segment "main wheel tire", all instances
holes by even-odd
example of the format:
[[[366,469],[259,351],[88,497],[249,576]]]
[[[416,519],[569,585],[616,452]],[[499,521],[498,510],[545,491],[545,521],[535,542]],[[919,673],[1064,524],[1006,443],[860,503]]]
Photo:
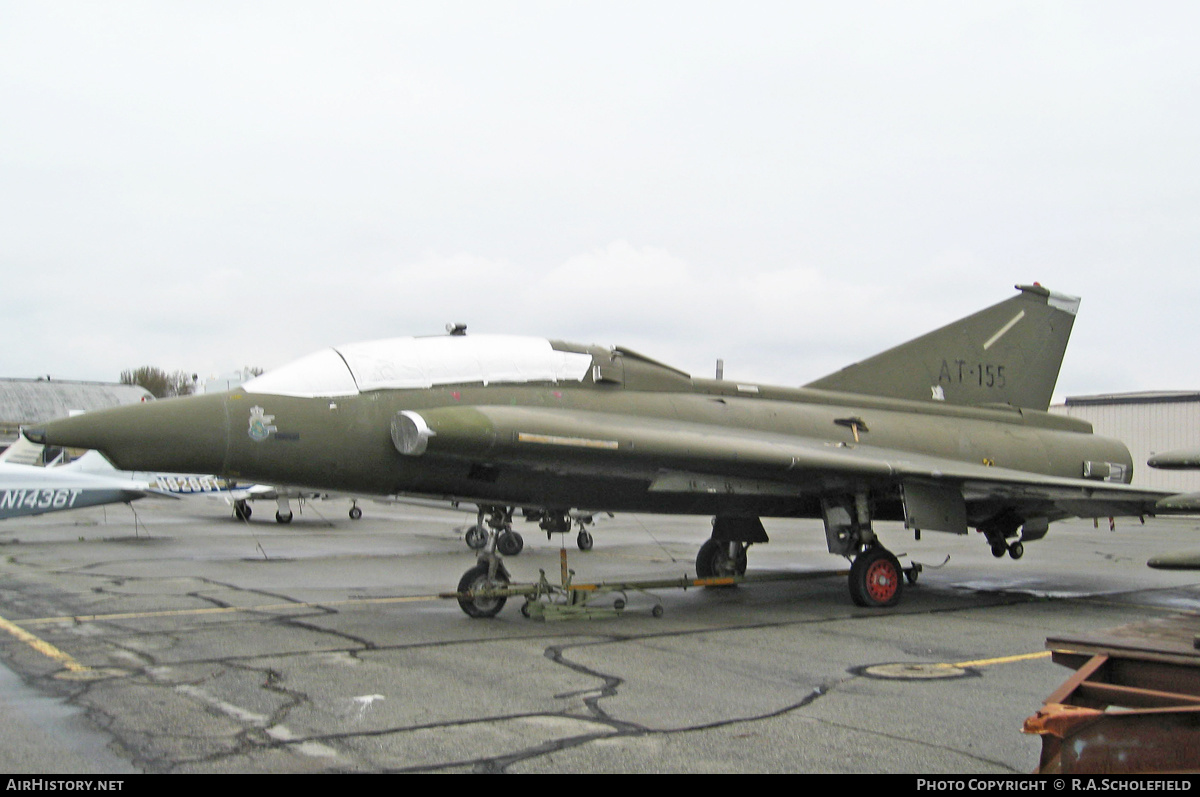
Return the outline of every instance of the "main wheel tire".
[[[735,558],[729,555],[728,547],[731,543],[714,539],[710,539],[701,546],[696,559],[696,573],[699,578],[712,578],[719,577],[740,576],[745,574],[747,565],[746,547],[740,543],[735,543],[738,548]]]
[[[275,518],[278,523],[283,524],[287,524],[291,522],[293,518],[293,514],[290,512],[286,513],[277,512]]]
[[[580,551],[587,551],[592,549],[594,542],[592,535],[585,530],[581,530],[577,536],[577,545]]]
[[[518,532],[512,531],[506,531],[501,533],[497,543],[497,549],[502,555],[511,556],[518,555],[523,549],[523,538]]]
[[[360,507],[354,506],[348,511],[349,518],[353,520],[358,520],[362,518],[363,513]]]
[[[1008,548],[1009,556],[1014,560],[1018,560],[1023,556],[1024,550],[1023,545],[1019,540],[1011,544]]]
[[[235,518],[239,520],[249,520],[252,514],[252,508],[244,501],[235,501],[234,508]]]
[[[1007,546],[1002,542],[996,542],[991,545],[992,555],[997,558],[1003,558],[1008,550]]]
[[[460,594],[458,601],[460,607],[469,617],[484,618],[494,617],[505,605],[508,596],[478,596],[464,597],[462,593],[470,593],[478,590],[504,588],[509,585],[508,580],[498,572],[493,580],[488,577],[488,563],[482,562],[467,571],[460,580],[457,590]]]
[[[474,525],[468,529],[465,535],[465,540],[468,547],[474,550],[479,550],[486,546],[487,542],[487,533],[478,525]]]
[[[896,557],[888,550],[876,545],[859,554],[852,563],[849,578],[849,587],[851,598],[855,604],[862,607],[877,608],[893,607],[899,603],[903,589],[904,578],[902,569]]]

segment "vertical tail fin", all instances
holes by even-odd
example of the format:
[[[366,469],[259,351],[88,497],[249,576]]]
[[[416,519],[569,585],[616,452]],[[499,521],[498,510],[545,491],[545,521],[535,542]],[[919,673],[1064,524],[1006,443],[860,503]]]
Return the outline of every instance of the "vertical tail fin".
[[[1016,296],[808,384],[809,388],[915,400],[940,401],[959,405],[1006,404],[1028,409],[1046,410],[1050,402],[1079,303],[1079,298],[1054,293],[1036,284],[1016,286],[1021,292]]]

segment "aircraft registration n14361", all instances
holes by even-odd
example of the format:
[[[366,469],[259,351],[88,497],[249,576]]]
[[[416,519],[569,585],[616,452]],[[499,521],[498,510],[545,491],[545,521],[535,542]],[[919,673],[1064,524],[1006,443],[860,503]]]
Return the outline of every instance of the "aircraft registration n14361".
[[[549,533],[569,531],[573,512],[600,511],[712,515],[711,537],[698,549],[698,577],[744,574],[749,545],[768,542],[761,517],[822,518],[829,552],[852,559],[849,594],[859,606],[892,606],[900,600],[904,578],[898,559],[880,544],[872,525],[875,520],[901,521],[914,531],[982,532],[996,556],[1021,557],[1024,543],[1040,539],[1058,518],[1153,514],[1164,493],[1132,488],[1132,458],[1123,443],[1094,435],[1090,424],[1047,411],[1080,300],[1031,284],[1000,303],[797,389],[699,378],[624,348],[607,348],[525,337],[452,335],[364,342],[326,349],[256,378],[232,391],[117,408],[50,422],[25,433],[34,442],[100,450],[121,469],[190,472],[353,494],[420,496],[476,504],[492,543],[460,583],[460,603],[468,614],[485,617],[499,611],[504,598],[470,596],[508,584],[509,576],[496,551],[512,545],[514,511],[534,516]]]

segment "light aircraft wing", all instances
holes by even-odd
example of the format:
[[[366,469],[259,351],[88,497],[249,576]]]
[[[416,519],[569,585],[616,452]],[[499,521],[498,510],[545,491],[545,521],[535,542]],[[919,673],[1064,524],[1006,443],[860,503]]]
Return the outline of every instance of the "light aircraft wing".
[[[132,481],[58,469],[6,463],[0,463],[0,519],[41,514],[49,512],[120,502],[127,503],[147,496],[163,494]]]

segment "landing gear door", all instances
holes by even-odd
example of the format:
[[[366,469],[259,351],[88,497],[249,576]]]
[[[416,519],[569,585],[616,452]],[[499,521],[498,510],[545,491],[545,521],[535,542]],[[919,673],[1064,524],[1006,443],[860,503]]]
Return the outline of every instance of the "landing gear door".
[[[958,534],[967,534],[967,524],[965,502],[960,488],[954,485],[932,484],[917,482],[905,482],[902,486],[902,491],[906,528],[922,530],[940,531]]]

